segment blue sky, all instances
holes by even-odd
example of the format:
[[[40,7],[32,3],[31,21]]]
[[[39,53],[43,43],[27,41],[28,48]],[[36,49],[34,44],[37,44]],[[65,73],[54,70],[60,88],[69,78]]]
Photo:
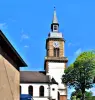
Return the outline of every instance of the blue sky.
[[[21,70],[44,70],[44,58],[46,54],[45,46],[46,42],[46,39],[50,30],[50,25],[52,21],[53,13],[53,9],[54,5],[56,7],[57,15],[60,26],[60,32],[62,32],[64,37],[66,41],[65,46],[65,52],[66,58],[67,56],[69,60],[68,65],[73,62],[78,55],[80,53],[88,50],[95,49],[95,4],[95,0],[3,0],[1,1],[0,2],[0,27],[6,36],[27,64],[29,66],[26,68],[21,68]]]

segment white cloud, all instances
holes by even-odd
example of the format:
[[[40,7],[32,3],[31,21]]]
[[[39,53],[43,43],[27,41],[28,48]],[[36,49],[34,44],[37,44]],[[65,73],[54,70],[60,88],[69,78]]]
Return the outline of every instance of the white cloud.
[[[82,51],[82,49],[80,48],[76,50],[74,54],[76,55],[74,56],[78,56]]]
[[[21,40],[19,41],[22,41],[30,38],[29,37],[29,36],[25,34],[24,33],[21,37]]]
[[[19,41],[21,41],[31,38],[26,34],[24,32],[22,28],[21,32],[22,36],[21,35],[21,40]]]
[[[29,46],[27,45],[24,46],[25,48],[29,48]]]
[[[23,28],[21,31],[22,35],[24,32]]]
[[[28,39],[30,37],[28,36],[29,35],[23,34],[21,38],[24,39]]]
[[[7,28],[7,24],[5,23],[0,23],[0,29],[2,30]]]
[[[90,89],[95,97],[95,87],[94,87]]]
[[[73,46],[78,46],[80,44],[78,43],[73,43],[69,42],[68,45],[68,47]]]
[[[95,84],[93,84],[93,87],[85,91],[90,91],[94,94],[92,95],[95,96]]]
[[[76,59],[76,57],[78,57],[80,53],[81,55],[82,49],[80,48],[76,50],[72,56],[68,56],[70,57],[69,64],[72,64]]]
[[[72,92],[76,90],[72,87],[73,88],[69,88],[67,89],[68,95],[68,99],[70,99]]]
[[[72,44],[70,41],[68,44],[68,46],[69,48]]]
[[[23,28],[21,31],[22,36],[21,34],[21,37],[20,42],[24,42],[22,41],[27,40],[30,38],[26,33],[25,35]],[[29,46],[30,45],[26,44],[25,43],[24,48],[29,48]]]
[[[8,20],[12,22],[16,22],[16,20],[14,19],[9,18]]]

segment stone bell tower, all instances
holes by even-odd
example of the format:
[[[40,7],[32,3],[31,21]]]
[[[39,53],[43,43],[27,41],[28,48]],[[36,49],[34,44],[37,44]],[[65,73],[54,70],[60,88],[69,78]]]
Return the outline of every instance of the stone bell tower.
[[[54,9],[54,13],[52,22],[51,27],[51,32],[49,34],[47,39],[46,40],[46,50],[45,65],[44,67],[46,71],[46,74],[51,76],[52,77],[56,80],[57,83],[58,81],[58,89],[60,97],[60,100],[67,100],[67,89],[65,85],[66,84],[62,84],[62,79],[61,81],[62,76],[64,73],[65,67],[66,69],[66,64],[68,61],[69,60],[65,57],[64,52],[64,47],[65,41],[61,32],[59,32],[59,24],[57,19],[55,7]]]

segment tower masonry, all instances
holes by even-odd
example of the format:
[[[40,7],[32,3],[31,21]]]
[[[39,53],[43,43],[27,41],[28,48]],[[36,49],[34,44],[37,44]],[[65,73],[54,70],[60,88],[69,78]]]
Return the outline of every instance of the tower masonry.
[[[64,75],[64,71],[66,67],[66,63],[68,62],[67,56],[66,58],[64,52],[64,47],[65,41],[63,36],[61,32],[59,32],[59,25],[58,20],[56,15],[56,11],[54,8],[54,13],[52,22],[51,27],[51,31],[48,35],[48,38],[46,40],[46,50],[45,65],[44,67],[46,71],[47,76],[48,75],[50,75],[50,77],[55,79],[58,84],[58,91],[60,96],[60,100],[67,100],[67,90],[66,85],[62,83],[62,78],[61,80],[63,73]]]

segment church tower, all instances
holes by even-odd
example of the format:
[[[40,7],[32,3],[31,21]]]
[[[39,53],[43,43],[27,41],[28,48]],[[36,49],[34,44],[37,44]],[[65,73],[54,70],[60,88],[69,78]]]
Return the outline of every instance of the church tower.
[[[63,84],[62,83],[62,79],[61,81],[62,76],[64,73],[65,67],[66,69],[66,64],[68,61],[69,60],[65,57],[64,52],[64,47],[65,41],[63,36],[61,32],[59,32],[59,25],[58,20],[56,15],[56,11],[54,7],[54,13],[52,22],[51,27],[51,32],[49,34],[47,39],[46,40],[46,50],[45,65],[44,67],[46,71],[46,74],[51,76],[52,79],[53,77],[56,81],[57,83],[58,81],[58,92],[60,96],[60,100],[67,100],[67,90],[65,85]]]

